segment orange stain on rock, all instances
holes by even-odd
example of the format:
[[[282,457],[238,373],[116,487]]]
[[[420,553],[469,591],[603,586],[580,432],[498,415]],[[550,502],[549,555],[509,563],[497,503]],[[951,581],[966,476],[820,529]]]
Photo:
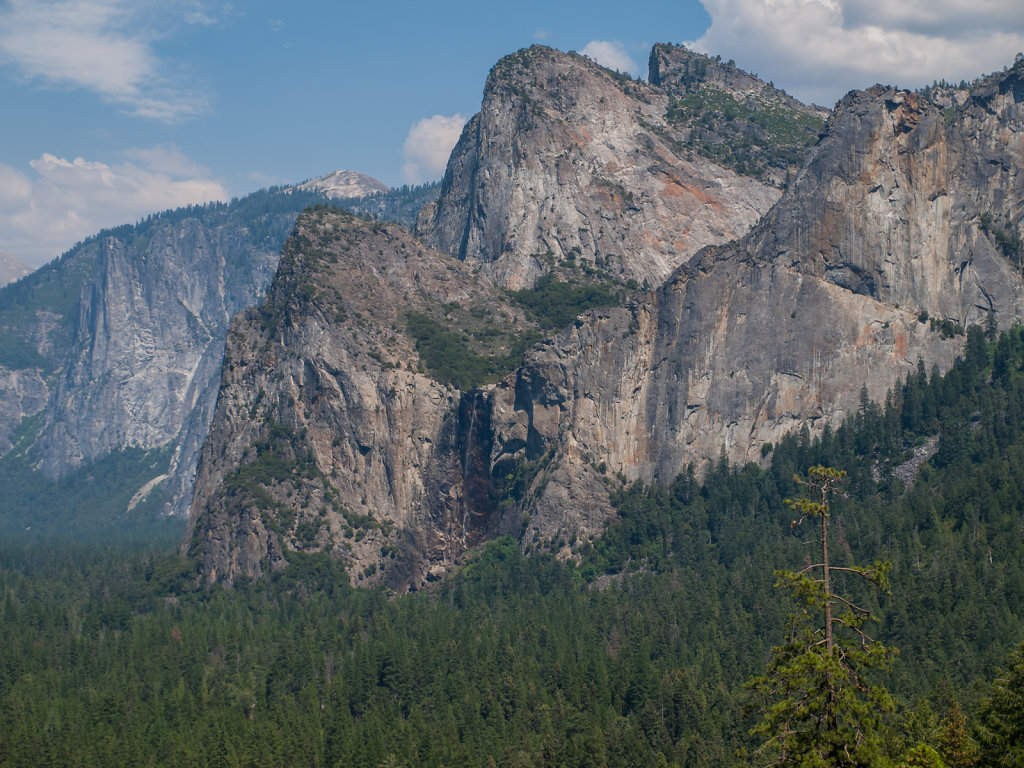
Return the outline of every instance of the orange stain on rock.
[[[894,356],[900,360],[905,360],[907,351],[907,339],[905,334],[901,333],[896,333],[894,341]]]
[[[719,199],[702,189],[685,184],[677,178],[669,176],[664,180],[661,195],[665,198],[690,198],[705,206],[721,210],[723,207]]]
[[[862,347],[871,345],[874,340],[872,330],[870,325],[864,325],[860,330],[857,338],[855,342],[855,347]]]
[[[571,130],[568,131],[574,142],[581,148],[592,142],[593,138],[591,132],[583,125],[578,126],[578,132]]]

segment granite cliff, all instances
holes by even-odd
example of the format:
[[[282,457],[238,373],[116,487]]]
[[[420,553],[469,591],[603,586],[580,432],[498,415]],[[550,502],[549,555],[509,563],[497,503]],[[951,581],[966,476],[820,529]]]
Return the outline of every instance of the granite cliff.
[[[15,437],[28,447],[31,465],[46,478],[59,478],[126,448],[150,451],[173,446],[171,457],[154,476],[166,480],[160,488],[166,513],[185,516],[190,499],[196,458],[212,414],[225,335],[230,317],[259,300],[276,269],[281,247],[301,208],[324,198],[314,194],[289,195],[267,190],[233,202],[163,212],[137,224],[108,230],[81,243],[60,258],[0,292],[0,454],[8,452]],[[31,511],[19,510],[19,519],[32,520]],[[21,482],[34,483],[32,475],[19,476]]]
[[[452,368],[431,369],[431,346],[448,345],[448,357],[475,358],[484,363],[484,377],[500,375],[503,358],[515,354],[529,320],[497,292],[489,280],[463,264],[424,247],[402,227],[363,219],[337,210],[320,208],[304,212],[285,247],[280,269],[263,304],[236,317],[229,334],[215,419],[202,453],[184,552],[200,559],[208,581],[231,581],[238,575],[256,576],[284,564],[290,551],[328,551],[348,563],[354,583],[417,584],[450,565],[468,547],[503,530],[507,520],[489,485],[488,402],[477,391],[462,392],[449,379],[463,375]]]
[[[504,63],[549,92],[536,106],[493,72],[483,111],[469,126],[452,158],[433,220],[433,242],[448,242],[466,265],[424,249],[400,230],[339,221],[311,222],[293,241],[267,304],[239,320],[231,337],[213,430],[203,455],[185,550],[202,560],[208,581],[258,574],[286,560],[290,549],[327,549],[350,559],[353,582],[415,586],[456,561],[463,548],[498,531],[519,534],[524,548],[546,545],[569,557],[575,544],[598,535],[610,513],[609,488],[631,478],[669,480],[689,464],[699,467],[723,454],[735,462],[760,459],[762,447],[795,428],[835,425],[859,406],[862,392],[878,401],[919,363],[946,369],[961,351],[968,324],[1007,326],[1022,319],[1021,168],[1024,126],[1024,62],[975,84],[970,90],[916,93],[877,86],[842,99],[782,197],[749,233],[732,244],[705,247],[655,289],[621,306],[592,310],[527,353],[524,362],[498,382],[457,387],[426,365],[422,342],[394,316],[396,301],[417,311],[446,301],[452,314],[501,303],[491,284],[519,285],[537,274],[536,243],[511,252],[506,228],[489,224],[513,211],[542,211],[556,188],[580,190],[591,169],[556,164],[520,175],[535,155],[496,138],[528,135],[543,124],[573,153],[585,145],[546,116],[560,95],[554,85],[567,60],[580,78],[613,78],[592,65],[534,48],[525,63],[516,57]],[[482,129],[504,109],[522,122],[520,131],[488,133]],[[600,252],[577,239],[561,255],[589,261]],[[654,237],[634,255],[644,270],[659,262],[642,251],[667,241]],[[428,270],[438,282],[410,291],[409,259],[421,281]],[[487,146],[518,162],[490,164]],[[646,166],[640,189],[665,169]],[[326,270],[318,280],[304,278],[314,261]],[[571,111],[581,93],[570,86],[564,106]],[[622,100],[644,87],[622,82]],[[584,90],[608,101],[610,95],[594,84]],[[515,307],[501,309],[515,328]],[[534,221],[523,232],[546,232]],[[354,275],[373,274],[360,285]]]
[[[436,184],[390,191],[374,178],[348,171],[338,171],[299,187],[264,190],[230,202],[165,211],[141,222],[104,231],[0,293],[0,458],[8,452],[16,439],[32,469],[4,467],[22,485],[45,483],[83,472],[82,482],[88,483],[95,463],[125,452],[150,452],[155,469],[145,481],[136,477],[125,501],[141,486],[163,513],[187,518],[198,452],[205,438],[216,399],[225,335],[232,315],[260,301],[277,268],[281,248],[301,210],[329,199],[326,194],[359,194],[339,200],[341,204],[371,208],[374,215],[413,221],[415,209],[436,195]],[[9,509],[0,503],[0,517],[28,525],[42,513],[56,525],[60,516],[47,510]]]
[[[254,243],[240,225],[218,225],[192,217],[154,226],[143,242],[112,236],[97,243],[94,275],[84,286],[76,309],[71,353],[53,385],[37,445],[39,467],[49,476],[59,476],[69,469],[127,447],[154,448],[169,444],[177,446],[169,470],[178,515],[190,492],[196,457],[212,413],[227,323],[234,314],[258,301],[278,266],[280,234],[272,235],[270,244]],[[285,213],[267,223],[279,234],[288,231],[295,214]]]
[[[592,313],[533,352],[500,399],[518,404],[508,429],[527,423],[535,456],[547,455],[558,468],[558,482],[534,487],[536,511],[549,511],[553,524],[535,512],[530,524],[550,538],[586,519],[570,509],[592,510],[597,464],[626,477],[669,481],[690,462],[700,467],[724,452],[733,463],[759,459],[762,446],[805,424],[813,432],[838,423],[858,407],[862,387],[877,402],[919,362],[945,370],[961,349],[968,324],[1008,327],[1024,318],[1023,250],[1020,237],[1024,115],[1024,62],[975,84],[971,90],[925,95],[881,87],[852,93],[840,102],[801,172],[773,209],[745,238],[722,248],[707,248],[654,293],[626,307]],[[493,426],[499,438],[505,428],[497,418]]]
[[[439,200],[419,231],[431,245],[479,267],[501,286],[515,289],[529,287],[550,268],[546,256],[559,260],[571,256],[602,267],[623,279],[656,286],[704,245],[724,243],[745,233],[778,197],[778,190],[749,176],[743,176],[700,154],[669,119],[667,90],[614,73],[581,56],[536,45],[498,61],[487,79],[481,111],[469,121],[448,163]]]

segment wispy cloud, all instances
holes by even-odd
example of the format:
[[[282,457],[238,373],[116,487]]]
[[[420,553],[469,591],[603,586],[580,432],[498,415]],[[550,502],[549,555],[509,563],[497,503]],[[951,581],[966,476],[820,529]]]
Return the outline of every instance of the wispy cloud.
[[[172,83],[164,73],[165,65],[155,53],[153,45],[158,36],[156,16],[146,16],[147,3],[133,3],[128,0],[8,0],[5,6],[0,6],[0,60],[16,68],[26,79],[48,85],[86,89],[140,117],[171,123],[194,117],[206,109],[205,99]],[[197,2],[182,2],[176,6],[180,21],[187,24],[211,24],[216,20]],[[157,15],[166,22],[165,8]]]
[[[1024,49],[1024,4],[1017,0],[909,0],[883,4],[872,0],[722,0],[700,0],[713,20],[709,29],[693,46],[698,50],[735,59],[738,64],[780,84],[802,99],[830,105],[850,89],[866,87],[878,82],[918,88],[940,78],[955,82],[970,79],[1013,63],[1015,53]]]
[[[449,155],[457,142],[467,119],[462,113],[449,116],[437,115],[417,121],[411,128],[403,145],[403,158],[402,175],[407,183],[414,184],[436,179],[443,175]]]
[[[0,248],[36,266],[57,256],[76,242],[106,227],[133,222],[150,213],[189,204],[229,198],[228,192],[221,181],[210,176],[209,170],[195,163],[173,144],[130,149],[122,153],[124,162],[110,164],[78,158],[70,160],[46,152],[31,162],[29,173],[0,163]]]
[[[641,68],[630,56],[623,45],[617,41],[592,40],[580,52],[603,66],[622,72],[626,72],[636,75],[641,75]]]

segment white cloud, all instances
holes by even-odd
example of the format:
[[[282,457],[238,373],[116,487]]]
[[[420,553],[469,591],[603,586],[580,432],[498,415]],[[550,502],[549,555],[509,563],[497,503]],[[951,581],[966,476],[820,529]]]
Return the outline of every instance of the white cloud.
[[[782,86],[804,100],[830,105],[851,88],[865,88],[877,82],[918,88],[940,78],[955,82],[974,78],[1013,63],[1016,52],[1024,49],[1024,4],[1017,0],[904,0],[886,3],[864,0],[700,0],[713,20],[710,28],[691,46],[700,51],[735,59],[740,66]]]
[[[193,117],[205,110],[205,100],[200,96],[185,92],[162,74],[163,64],[152,48],[160,26],[169,27],[166,18],[147,24],[146,4],[124,0],[8,0],[5,8],[0,8],[0,61],[13,65],[29,80],[47,84],[88,90],[138,116],[170,123]],[[212,19],[197,2],[185,2],[176,7],[185,24],[210,24]]]
[[[459,138],[467,118],[461,113],[450,116],[437,115],[417,121],[411,128],[403,145],[403,157],[402,176],[407,183],[416,184],[439,178],[443,175],[449,156]]]
[[[0,249],[12,252],[31,264],[39,265],[55,257],[77,242],[104,228],[132,222],[151,213],[184,205],[229,198],[221,181],[210,177],[208,170],[192,162],[174,144],[147,148],[135,148],[123,152],[124,162],[109,164],[78,158],[70,160],[47,153],[30,162],[34,177],[0,162]]]
[[[601,65],[620,72],[626,72],[636,75],[642,74],[638,64],[631,58],[622,44],[616,41],[610,41],[592,40],[580,52]]]

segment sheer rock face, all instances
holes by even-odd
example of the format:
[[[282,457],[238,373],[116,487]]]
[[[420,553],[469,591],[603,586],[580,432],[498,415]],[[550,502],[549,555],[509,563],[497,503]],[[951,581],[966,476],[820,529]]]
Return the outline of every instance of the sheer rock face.
[[[231,581],[240,574],[255,577],[286,562],[290,551],[328,551],[346,562],[355,584],[387,583],[397,587],[423,583],[432,573],[449,567],[468,546],[505,531],[489,476],[490,415],[487,400],[478,392],[465,393],[420,373],[415,341],[405,332],[407,311],[430,312],[458,307],[477,312],[506,312],[509,324],[525,320],[502,300],[488,280],[458,261],[428,249],[399,226],[378,224],[333,211],[310,211],[301,217],[265,302],[235,319],[229,334],[216,415],[202,453],[184,552],[199,558],[207,581]]]
[[[130,447],[150,449],[177,442],[170,473],[171,513],[185,515],[189,503],[197,454],[212,415],[225,335],[230,318],[241,309],[256,303],[271,279],[280,255],[273,250],[253,248],[251,240],[239,226],[209,227],[192,218],[156,226],[141,246],[115,236],[104,238],[96,246],[94,275],[84,283],[67,358],[46,406],[44,426],[37,442],[40,469],[55,477],[82,463]]]
[[[255,574],[284,561],[289,549],[327,549],[349,560],[354,582],[414,586],[453,563],[465,547],[500,532],[521,534],[524,549],[538,541],[570,555],[573,544],[597,536],[612,513],[608,491],[622,478],[669,481],[690,462],[699,469],[724,452],[731,462],[759,460],[761,446],[805,425],[813,433],[840,422],[860,405],[862,389],[876,402],[920,361],[946,370],[962,350],[964,336],[941,331],[994,320],[1003,328],[1024,319],[1020,240],[1024,142],[1024,62],[964,92],[921,95],[878,87],[843,98],[803,169],[776,205],[747,236],[730,245],[706,248],[654,291],[623,307],[593,311],[531,350],[522,366],[497,384],[464,393],[394,363],[416,358],[410,339],[394,331],[394,308],[441,300],[467,304],[498,301],[487,279],[465,265],[422,250],[400,230],[363,224],[341,237],[348,249],[296,240],[261,316],[250,311],[232,331],[215,425],[205,449],[186,549],[202,559],[209,580]],[[311,282],[341,302],[347,318],[332,318],[327,302],[302,300],[309,254],[334,254],[341,264]],[[246,486],[278,440],[292,474],[256,493]],[[502,493],[521,484],[518,505],[501,504]],[[370,510],[388,525],[365,526]],[[444,228],[443,195],[434,226]],[[361,523],[366,534],[347,533]]]
[[[45,406],[49,394],[49,390],[44,377],[40,371],[34,368],[22,369],[13,369],[0,366],[0,455],[6,454],[13,447],[12,440],[17,427],[25,417],[35,414]]]
[[[819,145],[785,201],[771,212],[747,241],[747,247],[768,259],[799,264],[801,269],[853,292],[870,295],[884,302],[924,310],[935,316],[966,323],[983,323],[989,310],[994,310],[1003,328],[1022,316],[1021,271],[997,246],[997,232],[1016,231],[1024,211],[1021,202],[1024,191],[1024,108],[1020,83],[1022,63],[1008,72],[983,82],[961,106],[937,104],[917,94],[878,86],[865,92],[853,92],[840,102],[831,122],[828,138]]]
[[[504,420],[493,419],[495,435],[524,429],[533,455],[549,455],[564,479],[560,488],[536,487],[541,507],[556,496],[585,497],[600,462],[629,478],[670,480],[690,462],[700,467],[724,451],[733,463],[759,459],[760,446],[806,424],[814,432],[837,425],[857,408],[862,386],[876,402],[921,360],[945,370],[962,348],[963,335],[944,338],[934,320],[964,326],[996,319],[1002,328],[1024,319],[1024,286],[1010,246],[995,246],[1019,230],[1024,196],[1024,63],[983,83],[970,94],[936,104],[912,93],[879,87],[844,98],[801,175],[754,231],[734,245],[707,249],[647,299],[625,308],[592,313],[534,352],[517,375],[513,408]],[[562,512],[554,527],[574,524],[571,514]],[[535,514],[530,527],[553,527]]]
[[[500,60],[489,75],[480,112],[468,123],[450,159],[431,224],[422,226],[433,246],[481,268],[501,286],[515,289],[531,286],[545,270],[544,253],[602,263],[622,278],[657,286],[704,245],[723,243],[744,234],[778,197],[778,190],[728,170],[688,151],[666,120],[667,97],[662,90],[609,72],[583,57],[536,46]]]

